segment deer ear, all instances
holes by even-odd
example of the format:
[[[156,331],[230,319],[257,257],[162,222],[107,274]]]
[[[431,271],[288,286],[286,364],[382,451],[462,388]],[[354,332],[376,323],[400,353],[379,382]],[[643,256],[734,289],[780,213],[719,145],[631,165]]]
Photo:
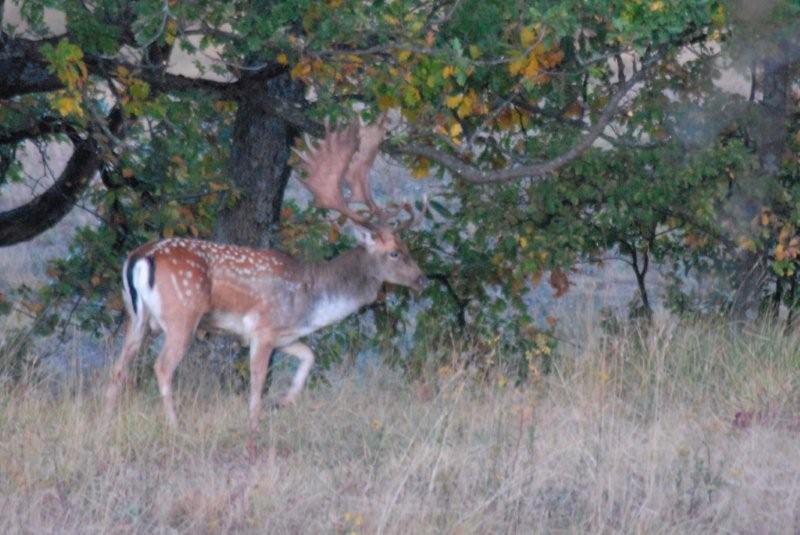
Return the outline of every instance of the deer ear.
[[[373,251],[376,247],[377,242],[375,234],[369,229],[361,225],[355,223],[351,223],[350,227],[353,237],[369,251]]]

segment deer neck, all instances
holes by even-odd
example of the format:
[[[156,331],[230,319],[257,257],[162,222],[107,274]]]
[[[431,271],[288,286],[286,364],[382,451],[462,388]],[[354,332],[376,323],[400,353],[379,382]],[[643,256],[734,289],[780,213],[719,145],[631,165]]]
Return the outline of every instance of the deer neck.
[[[354,311],[376,299],[382,283],[372,259],[363,247],[356,247],[328,261],[313,265],[313,288],[312,292],[315,301],[320,300],[336,300],[349,301],[353,303]]]
[[[308,265],[306,277],[308,291],[304,314],[303,328],[300,330],[301,336],[336,323],[358,310],[363,306],[374,301],[383,282],[377,277],[374,262],[363,248],[355,248],[327,262]]]

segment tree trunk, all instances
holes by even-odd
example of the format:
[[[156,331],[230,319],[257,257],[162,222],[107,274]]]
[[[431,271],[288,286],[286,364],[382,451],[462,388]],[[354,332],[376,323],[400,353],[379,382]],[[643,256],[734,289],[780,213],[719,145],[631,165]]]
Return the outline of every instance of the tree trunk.
[[[235,122],[230,158],[227,168],[230,177],[239,193],[239,199],[232,207],[225,209],[220,213],[215,231],[215,240],[255,247],[268,247],[273,246],[285,189],[291,170],[287,164],[293,139],[296,133],[293,127],[272,112],[267,104],[268,100],[278,98],[285,101],[300,103],[304,102],[304,88],[301,83],[292,81],[287,72],[267,80],[256,78],[243,81]]]
[[[763,89],[763,99],[761,103],[761,113],[762,127],[758,142],[758,150],[760,166],[764,173],[770,175],[776,174],[781,165],[786,144],[786,138],[788,123],[790,116],[789,95],[791,62],[780,54],[775,57],[767,58],[764,62]],[[788,47],[788,43],[781,45]]]
[[[275,246],[284,192],[292,170],[287,164],[293,139],[297,134],[296,129],[271,111],[270,102],[279,101],[300,105],[304,103],[305,87],[300,83],[292,80],[287,72],[265,80],[257,77],[242,80],[227,171],[239,195],[237,203],[219,213],[214,235],[216,241],[261,248]],[[246,377],[236,372],[230,361],[237,358],[234,339],[229,336],[212,337],[207,348],[211,365],[217,372],[224,384],[232,384],[237,391],[245,391],[247,384]],[[274,352],[271,356],[264,396],[270,387]],[[246,359],[245,351],[238,351],[238,358]]]
[[[759,163],[760,173],[757,177],[758,196],[749,191],[742,191],[749,201],[750,210],[741,218],[746,221],[756,216],[761,206],[775,206],[779,201],[770,197],[775,189],[773,185],[777,179],[786,148],[790,107],[791,72],[795,67],[788,54],[776,54],[762,59],[763,73],[761,86],[763,94],[752,126]],[[762,308],[765,304],[767,286],[774,280],[776,284],[776,293],[780,294],[780,280],[776,278],[769,266],[770,262],[765,253],[741,253],[735,278],[738,284],[732,312],[734,316],[744,317],[751,311],[771,310],[777,315],[781,300],[777,296],[770,306]],[[790,43],[781,41],[778,45],[779,50],[787,50]]]

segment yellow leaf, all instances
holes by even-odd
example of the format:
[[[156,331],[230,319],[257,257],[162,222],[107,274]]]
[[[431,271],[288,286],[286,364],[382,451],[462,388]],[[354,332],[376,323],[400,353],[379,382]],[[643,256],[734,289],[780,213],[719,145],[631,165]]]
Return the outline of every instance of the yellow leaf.
[[[236,102],[231,100],[218,100],[213,103],[213,106],[216,111],[220,113],[232,113],[236,108]]]
[[[171,20],[167,23],[164,37],[166,44],[171,45],[173,44],[176,38],[177,32],[177,24],[175,20]]]
[[[786,255],[784,249],[785,249],[783,244],[780,243],[776,245],[775,250],[775,256],[776,260],[780,261],[785,259]]]
[[[471,58],[473,59],[477,59],[480,57],[481,53],[479,47],[475,45],[470,45],[468,49]]]
[[[329,228],[328,236],[329,242],[335,243],[339,241],[340,236],[340,232],[338,227],[336,224],[332,224]]]
[[[83,112],[76,98],[67,96],[63,96],[56,99],[55,104],[55,108],[62,116],[66,116],[74,113],[74,114],[82,116]]]
[[[531,45],[535,42],[536,38],[536,34],[535,30],[531,27],[523,27],[520,33],[520,40],[522,45],[527,47]]]
[[[794,234],[794,228],[792,225],[784,224],[780,230],[778,240],[782,242],[789,240],[790,236]]]
[[[390,95],[380,95],[377,100],[378,108],[382,111],[386,111],[392,108],[399,106],[398,100],[394,97]]]
[[[312,70],[312,66],[307,60],[303,60],[294,66],[291,71],[291,77],[294,79],[299,79],[307,77],[311,74]]]
[[[472,105],[470,101],[466,99],[464,100],[457,110],[457,116],[462,119],[468,116],[472,113]]]
[[[281,52],[277,55],[276,60],[280,65],[287,65],[288,63],[288,57],[286,53]]]
[[[121,78],[126,78],[129,76],[130,72],[125,66],[119,65],[116,69],[117,76]]]
[[[473,91],[471,91],[465,95],[460,104],[457,111],[457,116],[460,118],[464,118],[470,115],[473,111],[474,103],[477,97],[476,93]]]
[[[452,65],[448,65],[443,68],[442,72],[442,76],[445,80],[449,78],[455,74],[455,67],[451,66]]]
[[[451,125],[450,130],[450,134],[451,138],[455,141],[458,141],[459,136],[460,136],[463,131],[463,128],[459,122],[456,122]]]
[[[411,175],[415,178],[420,179],[427,177],[429,175],[430,161],[425,158],[418,158],[415,162],[413,166],[411,171]]]
[[[664,6],[664,2],[660,0],[659,0],[652,2],[650,6],[650,11],[653,12],[662,10]]]
[[[750,252],[756,252],[756,245],[753,239],[745,236],[741,236],[738,240],[739,246],[743,249]]]
[[[524,69],[523,74],[525,78],[532,79],[537,75],[539,71],[539,62],[535,54],[532,53],[529,58],[527,64]]]
[[[509,130],[515,126],[514,117],[515,111],[511,108],[507,108],[497,115],[496,122],[499,128],[503,130]]]
[[[578,101],[574,101],[565,109],[564,114],[565,117],[571,119],[578,119],[582,117],[583,113],[583,109]]]
[[[398,53],[398,59],[400,63],[404,63],[408,60],[411,55],[411,51],[407,50],[400,50]]]
[[[524,69],[527,64],[527,59],[524,57],[518,57],[509,63],[508,68],[509,73],[513,76],[517,75]]]
[[[461,93],[449,96],[446,100],[446,104],[448,108],[453,109],[459,106],[465,96]]]
[[[134,175],[134,171],[130,168],[123,168],[122,172],[122,176],[125,178],[132,178]]]
[[[174,236],[175,232],[174,233],[174,228],[170,227],[165,227],[162,232],[164,238],[171,238]]]

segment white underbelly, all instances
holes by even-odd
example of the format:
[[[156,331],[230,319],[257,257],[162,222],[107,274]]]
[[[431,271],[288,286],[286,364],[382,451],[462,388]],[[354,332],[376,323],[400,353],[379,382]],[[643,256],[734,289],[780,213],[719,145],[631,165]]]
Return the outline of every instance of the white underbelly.
[[[316,331],[339,322],[360,308],[360,303],[352,299],[339,297],[320,299],[313,307],[312,311],[306,316],[306,320],[295,328],[291,328],[284,331],[277,339],[275,344],[279,347],[291,343]]]
[[[211,328],[223,331],[239,336],[243,341],[248,342],[252,338],[254,331],[259,319],[259,314],[256,312],[251,312],[244,314],[238,314],[227,312],[214,312],[208,316],[206,322]]]

